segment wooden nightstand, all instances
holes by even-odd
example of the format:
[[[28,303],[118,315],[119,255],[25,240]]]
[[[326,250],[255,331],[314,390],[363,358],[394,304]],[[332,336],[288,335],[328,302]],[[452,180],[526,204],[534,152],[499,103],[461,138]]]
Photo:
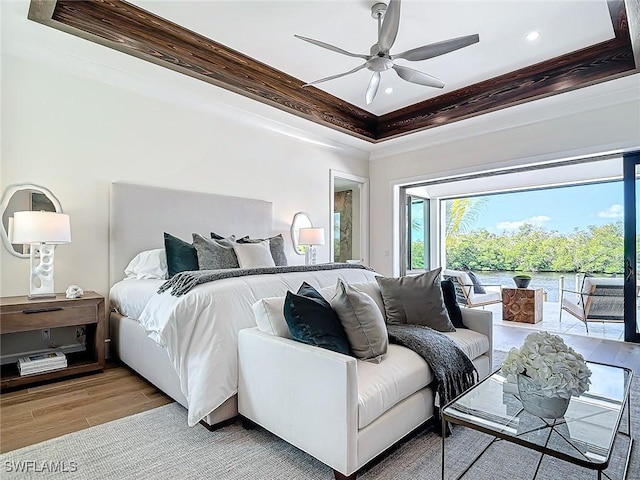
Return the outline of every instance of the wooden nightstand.
[[[63,369],[20,377],[16,362],[1,366],[0,381],[0,389],[13,388],[79,374],[102,371],[104,367],[105,359],[104,331],[105,327],[105,298],[90,290],[78,299],[67,299],[64,294],[58,294],[55,299],[28,300],[26,296],[0,297],[0,335],[61,327],[84,326],[86,337],[86,350],[67,354],[67,367]]]

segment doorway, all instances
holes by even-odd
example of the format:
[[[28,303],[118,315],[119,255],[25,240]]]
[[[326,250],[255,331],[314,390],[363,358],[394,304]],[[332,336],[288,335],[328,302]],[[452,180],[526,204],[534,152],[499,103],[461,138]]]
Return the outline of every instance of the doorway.
[[[330,181],[331,195],[330,207],[331,219],[329,223],[331,227],[330,241],[331,257],[333,262],[350,263],[359,263],[368,264],[368,179],[347,173],[331,170],[331,177]]]
[[[636,207],[640,194],[640,154],[625,154],[625,200],[622,194],[623,153],[562,160],[550,163],[448,178],[441,178],[400,187],[398,232],[400,241],[396,244],[400,275],[418,273],[420,269],[415,263],[415,246],[424,247],[424,270],[440,266],[451,269],[462,266],[477,270],[485,284],[512,285],[511,276],[526,267],[520,264],[533,258],[546,261],[549,265],[539,262],[529,268],[536,283],[534,287],[559,293],[545,299],[545,319],[556,323],[546,329],[556,328],[561,333],[583,334],[584,324],[576,319],[575,331],[568,331],[571,326],[566,315],[559,324],[559,313],[562,307],[559,292],[576,289],[584,283],[577,281],[587,275],[618,278],[612,282],[623,282],[630,293],[625,292],[627,306],[624,318],[618,313],[619,323],[596,323],[604,332],[589,332],[611,340],[640,341],[640,325],[638,321],[635,271],[639,267],[636,225],[640,220],[640,204]],[[487,212],[491,204],[477,210],[478,218],[470,228],[445,245],[451,218],[461,220],[450,212],[457,202],[470,207],[489,199],[499,207]],[[416,216],[407,207],[417,195],[432,204],[421,217],[425,220],[416,228]],[[615,256],[604,268],[582,260],[585,255],[604,251],[609,255],[599,255],[600,264]],[[612,235],[598,249],[591,249],[590,237],[599,238],[608,232]],[[559,267],[558,246],[563,247],[572,265]],[[569,225],[563,217],[580,220],[584,224],[563,232]],[[543,281],[554,272],[564,281],[555,280],[549,288]],[[590,189],[603,190],[617,188],[615,195],[600,195]],[[496,279],[494,270],[504,270],[510,275]],[[626,236],[623,274],[622,238]],[[627,218],[623,236],[622,223],[623,210]],[[494,318],[501,316],[501,307],[497,304]],[[565,196],[572,192],[568,199],[552,200],[561,194]],[[531,234],[535,241],[524,241]],[[473,213],[473,208],[461,209]]]

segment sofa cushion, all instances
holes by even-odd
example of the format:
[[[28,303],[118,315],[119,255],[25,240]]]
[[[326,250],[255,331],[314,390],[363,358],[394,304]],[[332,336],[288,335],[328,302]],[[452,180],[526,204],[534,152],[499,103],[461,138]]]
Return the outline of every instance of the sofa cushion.
[[[580,319],[584,319],[585,315],[584,314],[583,306],[577,298],[563,298],[561,308],[567,310],[575,316]]]
[[[489,339],[483,334],[467,329],[460,329],[453,332],[444,332],[445,335],[455,341],[455,342],[464,352],[472,360],[488,352],[489,350]]]
[[[473,285],[473,292],[477,294],[483,294],[487,292],[474,272],[467,270],[466,272],[470,279]]]
[[[269,297],[258,300],[252,307],[256,323],[260,331],[284,338],[292,338],[290,331],[285,319],[283,312],[285,297]],[[384,308],[378,285],[373,282],[364,282],[351,284],[354,287],[372,297],[379,309],[382,315],[384,315]],[[336,286],[329,286],[316,290],[328,301],[336,294]]]
[[[381,294],[379,286],[377,282],[364,282],[362,283],[354,283],[350,285],[367,294],[374,300],[380,311],[384,318],[385,312],[384,303]]]
[[[338,279],[335,296],[330,300],[330,304],[336,313],[345,331],[354,356],[362,360],[380,362],[387,350],[388,342],[388,334],[383,316],[375,302],[370,296],[354,287],[345,283],[342,279]]]
[[[478,294],[472,293],[470,298],[471,298],[474,304],[479,304],[483,303],[500,301],[502,300],[501,293],[496,291],[487,291],[487,293],[482,294]]]
[[[283,312],[285,297],[269,297],[258,300],[252,307],[258,329],[262,332],[276,336],[291,339],[292,337]]]
[[[455,330],[450,320],[444,304],[443,295],[440,286],[440,268],[419,275],[396,278],[379,276],[375,278],[379,285],[385,308],[387,323],[392,324],[407,324],[427,326],[442,332]]]
[[[371,423],[388,410],[414,393],[430,384],[434,379],[432,371],[422,357],[411,350],[395,344],[389,344],[386,355],[380,364],[358,361],[357,365],[358,377],[358,427],[363,428]],[[488,352],[489,348],[489,339],[484,335],[469,329],[461,329],[454,332],[443,333],[453,340],[472,360]]]
[[[455,280],[448,279],[441,281],[441,287],[445,306],[447,310],[450,320],[455,328],[467,328],[463,323],[461,311],[457,301],[455,286]]]
[[[358,428],[362,428],[368,425],[385,412],[404,399],[431,383],[433,379],[433,374],[424,360],[413,351],[399,345],[389,344],[383,361],[378,364],[361,361],[357,361],[358,403]]]
[[[350,355],[350,346],[345,331],[336,314],[329,303],[322,297],[320,293],[304,281],[297,293],[287,292],[284,304],[284,316],[291,333],[292,338],[303,343],[328,349],[346,355]]]
[[[466,303],[466,297],[473,293],[473,283],[471,279],[467,273],[462,271],[456,270],[443,270],[443,278],[453,278],[457,281],[459,286],[461,290],[464,290],[464,293],[461,292],[464,298],[458,298],[459,303]]]

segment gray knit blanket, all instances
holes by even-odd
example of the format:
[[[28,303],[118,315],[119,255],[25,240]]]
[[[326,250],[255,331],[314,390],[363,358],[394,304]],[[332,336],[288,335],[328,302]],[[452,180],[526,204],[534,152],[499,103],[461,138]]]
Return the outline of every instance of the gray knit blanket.
[[[433,373],[436,384],[436,390],[439,396],[439,406],[436,410],[436,418],[439,418],[441,408],[475,384],[478,378],[478,372],[468,356],[458,347],[456,343],[445,335],[429,327],[418,325],[387,325],[390,342],[410,349],[417,353],[427,362]]]
[[[353,268],[375,271],[369,267],[359,264],[337,263],[326,263],[328,264],[282,266],[258,268],[252,268],[242,269],[238,268],[213,270],[186,271],[178,273],[161,285],[157,292],[159,294],[171,289],[171,295],[178,296],[184,295],[197,285],[227,278],[239,277],[252,275],[273,274],[296,272],[305,272]]]

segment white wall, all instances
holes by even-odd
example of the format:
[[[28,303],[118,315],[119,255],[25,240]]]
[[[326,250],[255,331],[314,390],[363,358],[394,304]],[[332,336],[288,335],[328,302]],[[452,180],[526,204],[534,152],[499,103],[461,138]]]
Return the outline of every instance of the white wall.
[[[368,177],[368,160],[354,151],[307,142],[231,118],[207,105],[205,96],[201,105],[181,103],[174,98],[160,99],[60,69],[49,63],[23,59],[9,54],[2,54],[2,126],[1,189],[12,183],[29,182],[49,188],[59,199],[71,219],[72,244],[56,247],[56,291],[62,291],[72,282],[105,295],[108,291],[108,247],[109,187],[112,182],[121,181],[273,201],[274,232],[282,233],[289,242],[289,227],[295,211],[307,211],[315,223],[330,232],[330,168]],[[12,256],[3,249],[0,258],[2,263],[0,292],[2,296],[27,294],[29,261]],[[218,88],[185,77],[183,83],[215,96]],[[329,261],[328,245],[319,249],[319,261]],[[304,257],[295,255],[289,247],[290,261],[303,264]],[[212,230],[225,231],[212,220]]]
[[[640,147],[640,74],[616,81],[622,88],[615,94],[602,93],[609,87],[602,85],[592,87],[593,99],[585,99],[585,91],[564,95],[568,102],[563,106],[563,100],[553,97],[535,102],[527,108],[518,107],[460,122],[426,135],[422,141],[422,145],[404,153],[375,154],[370,166],[371,203],[370,230],[371,266],[384,275],[397,274],[398,257],[397,230],[393,224],[396,210],[394,193],[398,185],[430,179],[450,177],[459,174],[563,158],[573,155],[602,152],[618,148]]]

